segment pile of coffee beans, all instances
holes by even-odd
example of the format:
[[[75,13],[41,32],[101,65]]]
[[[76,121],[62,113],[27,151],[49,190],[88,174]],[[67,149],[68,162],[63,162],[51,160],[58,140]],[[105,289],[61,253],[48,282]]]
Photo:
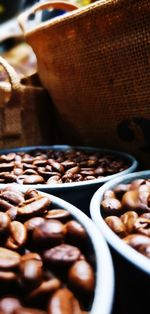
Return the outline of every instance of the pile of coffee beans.
[[[120,172],[126,169],[130,166],[128,161],[122,157],[111,154],[106,153],[76,150],[58,151],[60,150],[47,150],[47,151],[35,149],[27,153],[25,152],[11,153],[0,155],[0,183],[8,183],[15,182],[21,184],[50,184],[78,182],[89,180],[98,179]]]
[[[0,313],[7,314],[54,314],[58,313],[63,314],[84,314],[90,311],[94,297],[95,279],[96,263],[94,250],[90,239],[84,227],[65,209],[52,202],[49,195],[45,195],[33,189],[29,189],[24,193],[18,191],[14,185],[9,185],[0,191],[0,287]]]
[[[107,190],[104,195],[104,198],[101,204],[103,211],[103,216],[105,221],[112,230],[129,245],[150,259],[150,179],[145,179],[147,180],[141,178],[133,181],[128,184],[120,184],[116,186],[114,190]]]

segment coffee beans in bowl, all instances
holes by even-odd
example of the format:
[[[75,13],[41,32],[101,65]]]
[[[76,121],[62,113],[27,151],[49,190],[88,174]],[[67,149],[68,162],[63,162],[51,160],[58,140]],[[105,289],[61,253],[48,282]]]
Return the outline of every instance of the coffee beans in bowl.
[[[112,304],[114,284],[112,261],[107,245],[95,226],[89,218],[72,205],[54,196],[40,192],[32,188],[28,188],[12,185],[0,187],[0,283],[2,288],[0,292],[0,313],[7,314],[47,314],[71,314],[75,313],[79,314],[86,313],[98,314],[99,309],[101,308],[101,313],[110,313]]]
[[[121,178],[115,179],[107,183],[96,192],[92,199],[90,207],[92,218],[97,224],[112,247],[116,250],[132,263],[150,275],[150,171],[141,171],[126,175]]]
[[[0,153],[0,181],[2,184],[13,183],[34,187],[54,194],[76,205],[82,206],[82,202],[84,201],[84,207],[88,206],[92,194],[100,185],[114,177],[133,171],[137,166],[137,161],[130,155],[113,151],[86,147],[56,146],[42,146],[40,147],[27,147],[2,151]],[[78,191],[78,197],[76,197],[76,193],[73,192]]]

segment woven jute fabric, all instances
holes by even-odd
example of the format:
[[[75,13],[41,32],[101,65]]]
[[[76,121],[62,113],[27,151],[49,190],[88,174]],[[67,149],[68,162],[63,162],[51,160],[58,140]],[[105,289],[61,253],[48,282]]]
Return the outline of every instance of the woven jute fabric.
[[[39,85],[38,78],[37,74],[26,78],[21,82],[18,75],[14,69],[4,58],[0,57],[0,65],[2,65],[6,72],[9,78],[9,82],[0,82],[0,95],[1,93],[0,102],[0,149],[7,148],[47,144],[52,144],[54,139],[53,126],[53,120],[50,102],[51,102],[49,95],[43,87]]]
[[[44,86],[48,91],[53,101],[59,135],[60,142],[75,144],[81,144],[106,147],[125,151],[132,154],[138,158],[143,167],[150,167],[150,122],[150,0],[106,0],[104,1],[99,1],[84,8],[78,9],[58,18],[42,24],[29,31],[26,32],[25,36],[27,41],[32,47],[37,57],[38,65],[38,72]]]

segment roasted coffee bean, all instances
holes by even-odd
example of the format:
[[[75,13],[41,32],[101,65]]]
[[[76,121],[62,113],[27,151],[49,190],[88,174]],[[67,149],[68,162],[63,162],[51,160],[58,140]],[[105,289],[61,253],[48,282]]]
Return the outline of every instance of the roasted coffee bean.
[[[14,313],[17,309],[21,308],[21,304],[19,300],[20,299],[18,299],[14,297],[5,297],[1,299],[0,300],[0,311],[2,311],[2,313],[7,314],[14,314]]]
[[[125,192],[127,192],[130,186],[129,184],[120,184],[118,185],[117,185],[113,192],[119,200],[121,199]]]
[[[0,233],[4,232],[4,231],[8,230],[8,229],[10,222],[10,218],[7,213],[0,212]]]
[[[44,182],[44,180],[42,176],[38,175],[30,175],[23,180],[23,184],[43,184]]]
[[[13,250],[16,250],[25,244],[27,237],[27,233],[26,229],[22,223],[18,221],[15,221],[11,222],[9,227],[10,231],[10,235],[7,239],[6,243],[6,247]]]
[[[139,217],[134,223],[134,228],[135,232],[138,232],[142,234],[150,237],[150,219],[142,217]]]
[[[114,216],[117,212],[121,212],[122,206],[121,202],[118,199],[114,198],[105,198],[102,202],[101,204],[104,212],[107,214],[114,214]]]
[[[8,163],[14,160],[15,160],[16,154],[14,153],[9,153],[5,155],[3,154],[4,155],[0,155],[0,163],[8,162]]]
[[[92,292],[94,288],[94,274],[93,270],[91,266],[88,262],[84,260],[79,260],[81,261],[76,261],[71,267],[69,270],[68,275],[69,282],[71,286],[78,290],[79,290],[83,293]]]
[[[138,214],[136,212],[132,211],[129,211],[127,212],[122,215],[121,214],[121,218],[120,216],[121,220],[125,226],[126,230],[128,233],[132,233],[132,232],[134,229],[134,224],[136,221],[138,217]]]
[[[133,234],[126,236],[123,240],[128,244],[134,248],[138,250],[138,248],[142,245],[150,245],[150,238],[148,236],[137,234]]]
[[[3,270],[1,269],[5,270],[9,270],[14,268],[18,266],[20,262],[21,256],[20,258],[20,254],[18,254],[18,253],[8,249],[1,247],[0,248],[0,269]]]
[[[66,244],[62,244],[60,245],[55,247],[44,252],[43,256],[45,261],[48,263],[51,263],[57,265],[70,265],[76,261],[80,259],[81,254],[80,250],[76,247],[71,245]]]
[[[66,288],[62,288],[55,292],[49,302],[48,307],[48,314],[82,314],[79,304],[77,300],[74,296],[73,293]]]
[[[1,211],[5,211],[5,212],[15,207],[7,201],[0,199],[0,207]]]
[[[78,243],[80,244],[78,245],[83,244],[84,241],[87,240],[87,234],[85,230],[82,226],[82,225],[77,222],[77,221],[72,220],[70,221],[65,225],[67,236],[68,239],[73,241],[74,242]]]
[[[141,201],[139,197],[139,190],[135,189],[134,190],[130,190],[125,193],[122,198],[122,204],[123,208],[130,210],[136,210],[137,212],[147,210],[147,205],[141,202]]]
[[[49,210],[44,216],[45,219],[58,219],[63,222],[67,220],[71,217],[71,215],[67,210],[59,209],[51,209],[53,210]]]
[[[50,295],[52,293],[56,290],[60,288],[62,284],[60,280],[56,278],[52,278],[49,280],[43,281],[38,287],[33,290],[32,291],[27,297],[28,300],[33,300],[33,299],[41,297],[41,296],[46,294]]]
[[[41,225],[45,221],[43,217],[34,217],[30,219],[25,222],[24,225],[26,227],[27,231],[31,233],[31,231],[32,233],[34,229]]]
[[[14,163],[12,162],[8,163],[0,163],[0,172],[7,172],[13,170],[14,166]]]
[[[21,260],[20,269],[21,279],[23,283],[30,286],[34,286],[40,283],[42,279],[43,273],[42,265],[43,267],[43,265],[41,260],[32,259],[28,259],[26,260]]]
[[[2,193],[1,191],[0,198],[5,200],[9,202],[10,204],[14,205],[18,205],[18,204],[23,202],[24,201],[24,197],[23,196],[20,192],[19,194],[18,191],[10,190],[4,190]]]
[[[16,220],[17,216],[17,208],[16,207],[12,207],[6,211],[6,213],[9,217],[11,221],[14,220]]]
[[[40,196],[32,202],[30,198],[30,200],[31,202],[27,204],[23,203],[22,206],[18,207],[17,209],[18,215],[22,216],[26,216],[26,217],[30,216],[34,216],[36,214],[43,213],[48,206],[49,206],[51,202],[49,197],[45,196]]]
[[[110,190],[106,190],[108,191],[105,191],[103,198],[106,199],[114,198],[113,199],[115,198],[115,194],[114,191]]]
[[[26,199],[37,198],[35,197],[39,196],[39,192],[37,190],[33,189],[29,189],[25,192],[24,197]]]
[[[62,183],[62,181],[60,177],[60,175],[55,175],[51,176],[47,181],[47,184],[55,184]]]
[[[117,234],[121,237],[124,237],[127,233],[125,225],[121,220],[119,217],[115,216],[109,216],[105,218],[105,221],[110,228]]]
[[[48,159],[48,164],[50,164],[54,170],[58,171],[59,172],[62,174],[64,174],[65,170],[64,171],[64,166],[52,159]]]
[[[27,253],[22,256],[21,257],[21,263],[23,263],[29,260],[31,260],[42,261],[41,256],[37,253],[30,252],[28,253]]]
[[[52,246],[56,245],[60,243],[64,240],[65,232],[65,230],[64,225],[58,220],[54,219],[52,220],[46,220],[38,227],[34,229],[32,239],[33,237],[34,243],[36,243],[45,245],[49,244],[48,245]]]
[[[17,282],[17,280],[18,278],[16,273],[15,272],[7,271],[0,271],[0,283],[3,284],[7,284],[5,283],[10,284],[16,282]]]

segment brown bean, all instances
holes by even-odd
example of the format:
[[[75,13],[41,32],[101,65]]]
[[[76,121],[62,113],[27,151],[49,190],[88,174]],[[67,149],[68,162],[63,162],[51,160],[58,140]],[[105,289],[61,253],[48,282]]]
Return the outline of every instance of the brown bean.
[[[4,231],[8,230],[9,225],[11,220],[10,219],[10,218],[7,214],[7,213],[0,212],[0,232],[4,232]]]
[[[131,233],[132,232],[134,228],[134,224],[137,218],[138,218],[138,214],[134,211],[129,211],[127,212],[122,215],[121,214],[121,218],[120,216],[121,220],[125,226],[126,227],[126,231],[129,233]]]
[[[28,253],[27,253],[22,256],[21,257],[21,263],[23,263],[29,260],[31,260],[42,261],[41,257],[38,253],[30,252]]]
[[[27,233],[26,229],[22,223],[18,221],[14,221],[10,223],[10,228],[9,226],[10,231],[10,235],[6,241],[6,247],[10,249],[15,250],[19,248],[25,244],[27,237]]]
[[[48,158],[48,162],[53,168],[53,169],[61,173],[62,174],[64,174],[65,170],[63,165],[56,161],[50,158],[49,160]]]
[[[34,242],[39,244],[43,243],[43,245],[50,244],[48,245],[52,246],[56,245],[60,243],[64,240],[65,233],[65,230],[64,225],[58,220],[54,219],[52,220],[46,220],[38,227],[33,231],[33,238]]]
[[[105,213],[110,214],[116,214],[116,213],[121,211],[122,207],[122,206],[121,202],[118,199],[114,198],[106,198],[108,199],[104,199],[101,203],[102,208]]]
[[[40,196],[36,198],[35,201],[28,203],[30,204],[24,204],[23,202],[22,206],[18,207],[17,208],[18,215],[23,216],[32,216],[39,213],[43,213],[48,206],[50,205],[51,201],[49,197],[45,196]]]
[[[66,221],[69,217],[70,219],[71,215],[69,211],[62,209],[51,209],[53,210],[49,210],[44,216],[45,219],[59,219],[61,221]]]
[[[114,199],[115,198],[115,194],[114,191],[110,190],[108,190],[104,192],[104,194],[103,198],[106,199],[113,198]]]
[[[105,218],[105,221],[107,224],[112,230],[113,231],[121,237],[123,237],[127,234],[125,225],[124,224],[119,217],[115,216],[109,216]]]
[[[9,162],[11,163],[0,163],[0,172],[7,172],[13,170],[14,164],[14,162]]]
[[[134,223],[134,228],[135,232],[140,233],[149,237],[150,237],[150,219],[142,217],[139,217]]]
[[[57,290],[49,301],[48,308],[48,314],[82,314],[82,312],[80,308],[80,306],[77,300],[74,296],[71,291],[70,292],[67,288],[64,288]]]
[[[77,289],[84,293],[85,292],[91,292],[93,291],[95,282],[94,281],[94,274],[93,270],[91,266],[88,262],[84,260],[79,260],[81,261],[77,261],[73,264],[69,270],[68,275],[69,282],[72,287]]]
[[[1,247],[0,248],[0,269],[7,270],[12,269],[18,266],[20,262],[21,257],[20,256],[18,253],[8,249]]]
[[[24,225],[26,227],[27,231],[31,233],[32,231],[33,233],[33,230],[39,226],[43,223],[44,223],[45,219],[42,217],[34,217],[30,219],[25,222]]]
[[[123,239],[125,242],[126,243],[139,252],[149,258],[150,258],[150,238],[148,236],[137,234],[131,234],[133,235],[129,235]]]
[[[35,197],[39,196],[39,192],[37,190],[33,189],[29,189],[25,192],[24,197],[26,199],[37,198]]]
[[[23,184],[43,184],[44,182],[44,180],[42,176],[38,175],[30,175],[26,177],[25,177],[23,181]]]
[[[82,242],[86,240],[87,240],[87,234],[85,230],[82,226],[81,224],[74,220],[72,220],[65,224],[65,225],[67,236],[70,239],[74,240],[78,242],[78,240],[80,245],[80,241]]]
[[[71,245],[66,244],[62,244],[58,246],[56,246],[53,248],[46,250],[43,255],[44,260],[48,263],[54,264],[57,266],[62,265],[70,265],[79,259],[80,259],[81,254],[80,250],[76,247]]]
[[[23,202],[24,200],[24,198],[22,194],[17,192],[18,191],[10,190],[4,190],[0,195],[1,198],[7,201],[11,204],[14,205],[18,205],[18,204]]]
[[[23,282],[23,283],[31,286],[39,284],[41,282],[43,273],[42,265],[42,261],[34,259],[28,259],[21,262],[20,265],[20,269],[21,279]]]
[[[4,283],[10,283],[8,284],[12,283],[17,282],[18,278],[16,273],[15,272],[7,271],[0,271],[0,280],[1,284]]]
[[[48,179],[46,183],[49,184],[55,184],[62,183],[62,181],[60,177],[60,175],[54,175],[52,176]]]
[[[19,300],[20,299],[18,299],[14,297],[5,297],[1,299],[0,300],[0,311],[2,311],[2,313],[7,314],[13,314],[15,310],[19,309],[20,307],[21,309],[21,304]]]
[[[56,290],[60,288],[61,286],[61,282],[60,280],[56,278],[52,278],[52,279],[44,281],[36,288],[33,290],[32,291],[27,297],[28,300],[34,299],[46,294],[50,295],[52,293]]]

